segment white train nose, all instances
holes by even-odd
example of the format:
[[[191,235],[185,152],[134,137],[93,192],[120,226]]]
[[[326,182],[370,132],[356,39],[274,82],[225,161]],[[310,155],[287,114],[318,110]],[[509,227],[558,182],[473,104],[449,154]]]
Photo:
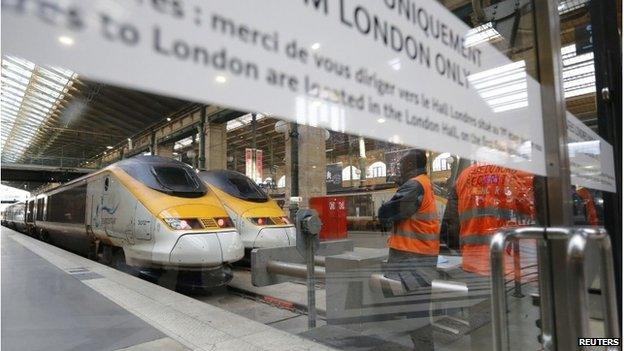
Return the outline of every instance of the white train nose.
[[[236,231],[228,231],[228,232],[185,234],[180,237],[170,253],[170,263],[181,266],[215,266],[220,265],[224,262],[232,262],[241,259],[244,255],[244,249],[241,239]]]
[[[295,227],[285,227],[277,228],[265,227],[260,230],[254,242],[253,247],[260,248],[278,247],[293,246],[295,245]]]

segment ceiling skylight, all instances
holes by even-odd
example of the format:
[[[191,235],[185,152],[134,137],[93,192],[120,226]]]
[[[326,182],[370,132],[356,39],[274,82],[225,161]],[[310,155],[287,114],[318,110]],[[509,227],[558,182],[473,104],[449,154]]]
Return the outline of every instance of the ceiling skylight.
[[[252,120],[252,116],[251,114],[247,114],[232,120],[228,121],[226,127],[227,131],[229,131],[237,129],[246,125],[250,124]],[[256,117],[256,121],[258,121],[266,117],[265,115],[261,114],[257,114]]]
[[[0,136],[0,147],[3,162],[17,162],[22,158],[43,124],[47,123],[58,107],[60,102],[67,94],[76,76],[74,72],[62,68],[38,66],[31,62],[17,57],[7,55],[2,57],[1,84],[1,101],[0,105],[2,126]]]
[[[593,53],[589,52],[577,56],[575,44],[563,47],[561,51],[563,64],[563,80],[564,94],[566,98],[587,94],[594,93],[596,89],[595,86],[595,70]]]

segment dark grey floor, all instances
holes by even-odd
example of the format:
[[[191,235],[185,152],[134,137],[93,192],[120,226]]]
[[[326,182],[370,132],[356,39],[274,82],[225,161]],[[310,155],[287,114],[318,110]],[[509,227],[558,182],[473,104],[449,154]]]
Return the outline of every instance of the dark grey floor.
[[[9,229],[2,227],[1,234],[1,347],[3,351],[56,350],[114,350],[166,337],[159,331],[82,283],[79,279],[90,279],[97,278],[96,273],[89,276],[82,274],[71,275],[59,269],[8,237]]]

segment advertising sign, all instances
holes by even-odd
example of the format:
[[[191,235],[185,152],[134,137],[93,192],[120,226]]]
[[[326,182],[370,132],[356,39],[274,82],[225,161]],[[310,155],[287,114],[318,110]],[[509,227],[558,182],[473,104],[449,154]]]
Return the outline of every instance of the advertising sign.
[[[334,164],[328,164],[326,167],[326,187],[328,194],[342,189],[342,163],[338,163]]]

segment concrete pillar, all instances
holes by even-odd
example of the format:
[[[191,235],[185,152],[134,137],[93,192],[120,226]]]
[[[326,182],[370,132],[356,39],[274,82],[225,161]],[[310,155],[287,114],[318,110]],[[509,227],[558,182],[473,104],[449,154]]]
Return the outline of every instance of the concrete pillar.
[[[205,142],[205,162],[204,169],[207,170],[227,169],[227,148],[226,123],[217,124],[213,123],[206,123],[204,127]]]
[[[172,158],[173,157],[174,147],[174,143],[167,143],[165,144],[157,144],[155,148],[155,154],[162,157]]]
[[[326,195],[326,186],[325,179],[326,175],[325,130],[323,129],[302,125],[298,125],[298,169],[299,195],[303,200],[300,205],[301,208],[308,208],[308,202],[311,197]],[[286,145],[285,171],[286,177],[286,187],[285,192],[287,203],[291,195],[291,178],[292,170],[291,151],[292,145],[289,138],[287,138]]]

